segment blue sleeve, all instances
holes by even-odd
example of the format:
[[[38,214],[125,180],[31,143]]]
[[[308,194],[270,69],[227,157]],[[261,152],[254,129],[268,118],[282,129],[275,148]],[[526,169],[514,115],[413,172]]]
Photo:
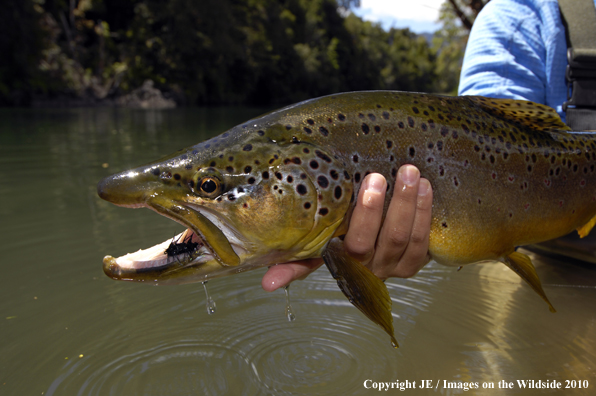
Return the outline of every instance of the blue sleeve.
[[[554,107],[563,118],[562,104],[567,98],[565,74],[567,48],[564,29],[561,19],[557,0],[492,0],[484,8],[473,25],[463,63],[459,88],[460,95],[472,95],[529,100]]]

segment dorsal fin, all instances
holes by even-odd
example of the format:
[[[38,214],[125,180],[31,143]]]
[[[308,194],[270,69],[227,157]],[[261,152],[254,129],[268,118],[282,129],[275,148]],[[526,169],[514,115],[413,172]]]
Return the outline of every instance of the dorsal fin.
[[[569,131],[570,129],[560,118],[557,112],[552,108],[548,106],[529,101],[521,100],[491,98],[479,96],[465,96],[470,100],[489,113],[502,119],[536,131],[545,132]]]

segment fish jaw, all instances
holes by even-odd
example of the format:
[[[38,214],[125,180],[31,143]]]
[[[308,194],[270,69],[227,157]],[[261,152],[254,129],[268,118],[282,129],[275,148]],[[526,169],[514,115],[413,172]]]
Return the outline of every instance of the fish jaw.
[[[239,233],[228,227],[224,230],[229,236],[234,235],[234,246],[230,245],[227,236],[200,212],[185,204],[189,192],[177,184],[169,183],[172,173],[177,171],[175,165],[184,162],[180,159],[176,161],[160,162],[120,173],[103,179],[98,183],[98,196],[118,206],[130,208],[149,208],[187,227],[187,231],[171,241],[169,240],[150,248],[116,258],[107,255],[103,261],[105,274],[114,279],[167,284],[177,284],[195,282],[219,276],[218,271],[226,272],[227,267],[237,267],[241,261],[239,254],[244,255],[247,251],[244,245],[246,241],[241,238]],[[181,238],[197,244],[197,250],[174,256],[166,253],[168,246]],[[156,172],[160,169],[167,169],[162,173]]]

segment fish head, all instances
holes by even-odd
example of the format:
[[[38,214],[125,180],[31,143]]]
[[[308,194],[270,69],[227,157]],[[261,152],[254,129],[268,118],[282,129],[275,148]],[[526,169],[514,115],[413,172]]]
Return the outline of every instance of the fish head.
[[[279,133],[280,126],[273,125],[269,129],[248,132],[238,127],[220,136],[180,151],[153,163],[105,178],[98,184],[98,193],[101,198],[120,206],[135,208],[147,207],[184,225],[188,230],[172,239],[150,248],[116,258],[109,256],[104,257],[104,273],[115,279],[171,284],[191,283],[240,272],[263,266],[321,256],[323,249],[345,219],[353,193],[352,178],[343,168],[341,161],[313,145]]]

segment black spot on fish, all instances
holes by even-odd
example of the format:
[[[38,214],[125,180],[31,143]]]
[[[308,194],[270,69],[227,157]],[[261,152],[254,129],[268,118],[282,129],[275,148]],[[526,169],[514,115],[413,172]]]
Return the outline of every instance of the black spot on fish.
[[[174,179],[176,180],[180,180],[181,178],[180,174],[176,174],[178,173],[174,174]]]
[[[442,222],[442,227],[447,228],[448,226],[446,222]]]
[[[414,147],[410,147],[409,150],[409,156],[413,158],[415,156],[416,152],[415,148]]]
[[[374,126],[374,129],[376,133],[379,133],[381,130],[380,126],[376,125],[378,126]]]
[[[370,113],[369,112],[368,117],[371,121],[376,121],[376,116],[374,114]]]
[[[495,157],[491,154],[489,158],[492,165],[493,164],[495,163]]]
[[[301,195],[305,195],[307,193],[307,189],[305,185],[301,184],[298,184],[296,187],[296,191]]]
[[[354,163],[358,163],[359,158],[358,155],[354,155],[352,159]]]
[[[315,160],[311,160],[309,164],[312,169],[318,169],[319,165],[319,163]]]
[[[382,117],[386,120],[388,120],[390,117],[389,113],[385,111],[382,113]]]
[[[528,165],[527,167],[527,171],[531,173],[533,169],[532,165]]]
[[[244,172],[246,173],[250,173],[252,170],[251,166],[247,166],[244,168]]]
[[[329,185],[329,180],[324,176],[322,175],[318,177],[317,180],[318,185],[322,188],[327,188]]]
[[[386,144],[387,148],[389,149],[391,148],[393,144],[392,141],[388,140],[387,139]]]
[[[427,146],[429,150],[433,149],[434,145],[434,144],[433,142],[429,142]]]
[[[392,172],[391,173],[393,178],[395,178],[397,174],[397,172],[398,172],[396,168],[392,168]]]
[[[405,124],[401,121],[398,122],[398,126],[400,129],[404,129],[405,128]]]
[[[310,119],[307,119],[307,123],[310,125],[314,125],[315,121],[314,123],[314,120]]]
[[[532,154],[531,157],[533,163],[536,163],[537,162],[537,158],[536,154]]]
[[[283,177],[281,173],[279,172],[275,172],[275,175],[278,180],[282,180],[282,176]]]
[[[232,156],[231,156],[227,159],[231,162],[234,161],[234,157]]]
[[[579,165],[575,164],[573,166],[573,172],[577,172],[578,168],[578,166]]]
[[[160,169],[159,168],[156,168],[152,169],[151,173],[156,176],[159,176],[160,172]]]
[[[429,115],[429,112],[426,110],[424,110],[423,113],[426,117],[427,116]]]
[[[341,114],[337,114],[339,115],[337,116],[340,121],[345,121],[346,118],[345,115],[340,113]]]
[[[248,180],[248,183],[252,185],[253,183],[254,185],[255,179],[254,177],[250,177]]]
[[[361,177],[361,175],[358,171],[354,176],[354,180],[356,183],[360,183]]]
[[[364,114],[360,113],[359,112],[358,117],[362,119],[363,118],[365,117]]]
[[[407,120],[410,127],[414,127],[415,125],[414,119],[413,118],[408,116]]]
[[[292,128],[292,126],[291,125],[287,125],[285,126],[286,130],[291,130]]]
[[[350,177],[347,171],[344,171],[344,176],[345,180],[350,180]]]
[[[416,107],[412,107],[412,109],[415,114],[419,114],[419,109]]]
[[[421,122],[421,128],[423,131],[427,131],[427,124],[423,122],[422,124]]]
[[[263,179],[267,180],[268,178],[269,180],[269,173],[268,171],[264,171],[262,174]]]
[[[436,143],[436,147],[438,151],[442,151],[443,147],[443,142],[441,141],[437,141]]]
[[[305,178],[306,180],[307,176],[305,173],[301,173],[300,178],[304,180]]]
[[[293,159],[292,157],[292,162],[295,164],[300,165],[302,162],[300,158],[298,157],[294,157]]]
[[[316,156],[324,160],[325,162],[330,163],[333,161],[324,153],[318,150],[315,150],[315,154],[318,155]]]
[[[340,186],[336,186],[334,190],[334,196],[338,201],[341,198],[342,194],[342,188]]]
[[[322,216],[326,216],[329,212],[330,211],[326,208],[321,208],[320,210],[319,208],[318,214]]]
[[[361,126],[361,128],[364,134],[368,134],[370,131],[369,126],[367,124],[363,123]]]
[[[320,133],[324,136],[328,136],[329,132],[325,127],[321,126],[319,129]]]
[[[457,178],[458,177],[454,177],[453,179],[455,187],[456,186],[457,187],[459,186],[459,182]]]
[[[452,137],[453,139],[457,139],[458,137],[458,132],[455,130],[453,130],[452,133]]]
[[[248,144],[243,147],[243,151],[251,151],[252,149],[252,145],[250,144]]]
[[[445,137],[449,134],[449,130],[446,126],[442,126],[440,132],[443,137]]]
[[[305,204],[304,202],[304,208],[308,210],[309,209],[311,208],[311,204],[310,202],[306,202]]]
[[[230,173],[234,172],[234,168],[232,166],[228,166],[227,168],[226,166],[226,171],[230,172]]]
[[[441,164],[439,167],[439,174],[440,176],[444,176],[444,168]]]
[[[306,127],[303,128],[303,129],[307,134],[311,134],[312,132],[312,130],[310,128]]]
[[[290,175],[288,175],[286,179],[288,183],[292,183],[293,181],[293,177]]]
[[[192,169],[192,165],[191,164],[187,164],[185,167],[185,169],[189,170]]]
[[[330,175],[333,180],[338,180],[339,176],[339,174],[336,170],[332,169],[330,172]]]

